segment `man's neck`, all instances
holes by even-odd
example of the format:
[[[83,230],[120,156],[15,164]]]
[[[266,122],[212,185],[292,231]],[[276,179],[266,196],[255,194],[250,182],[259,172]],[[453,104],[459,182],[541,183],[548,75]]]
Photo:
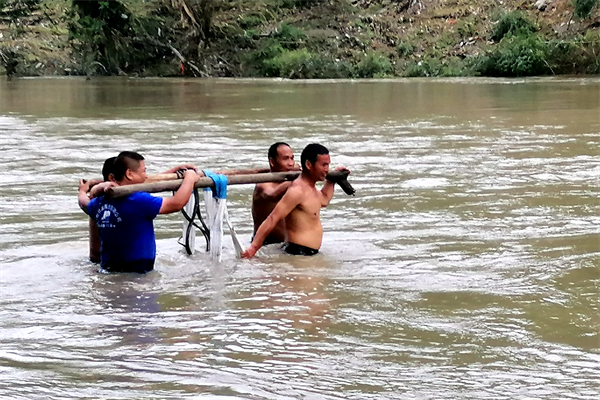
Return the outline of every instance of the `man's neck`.
[[[310,172],[303,170],[302,171],[300,177],[302,179],[312,186],[312,187],[316,186],[316,184],[317,180],[314,180],[311,175]]]

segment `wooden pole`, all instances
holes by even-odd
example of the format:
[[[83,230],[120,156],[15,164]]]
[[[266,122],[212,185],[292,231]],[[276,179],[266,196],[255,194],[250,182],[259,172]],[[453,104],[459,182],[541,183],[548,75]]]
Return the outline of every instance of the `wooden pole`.
[[[251,168],[247,169],[238,169],[222,170],[212,171],[215,173],[229,176],[230,175],[237,175],[254,174],[269,173],[271,169],[267,168]],[[164,173],[162,174],[158,174],[147,177],[146,181],[147,183],[163,181],[173,181],[181,178],[175,173]],[[93,186],[103,181],[103,179],[90,179],[94,183],[90,186]],[[205,176],[201,169],[197,172],[201,176]]]
[[[252,168],[250,169],[241,169],[223,170],[213,171],[214,173],[219,174],[230,176],[231,175],[241,175],[256,174],[269,173],[271,169],[267,168]],[[181,179],[176,173],[168,173],[166,174],[159,174],[150,176],[146,179],[146,183],[156,182],[163,181],[170,181],[174,180]],[[198,174],[203,177],[204,173],[199,168]]]
[[[182,180],[177,180],[152,182],[113,187],[106,190],[107,195],[114,197],[123,197],[136,192],[144,192],[153,193],[169,191],[175,191],[180,187]],[[270,182],[280,182],[291,181],[295,179],[300,175],[300,171],[295,171],[291,172],[266,173],[235,175],[227,175],[228,185],[251,184]],[[342,182],[351,187],[346,180],[349,173],[348,171],[332,171],[327,176],[328,179],[338,182],[345,192],[349,194],[343,186]],[[212,179],[205,177],[201,177],[194,187],[198,188],[214,187],[214,183]]]

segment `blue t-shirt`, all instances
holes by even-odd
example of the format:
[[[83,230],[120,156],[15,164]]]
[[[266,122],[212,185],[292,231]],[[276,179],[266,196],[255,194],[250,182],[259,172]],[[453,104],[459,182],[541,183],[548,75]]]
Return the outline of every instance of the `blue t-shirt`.
[[[101,266],[139,261],[154,260],[156,256],[156,247],[153,220],[159,213],[163,199],[144,192],[137,192],[123,198],[110,198],[106,196],[92,199],[88,205],[88,214],[96,223],[99,229],[101,244]]]

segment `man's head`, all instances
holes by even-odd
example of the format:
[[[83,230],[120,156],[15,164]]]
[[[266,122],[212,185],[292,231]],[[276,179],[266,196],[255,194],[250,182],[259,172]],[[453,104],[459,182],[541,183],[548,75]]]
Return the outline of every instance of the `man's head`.
[[[295,166],[294,159],[294,155],[292,150],[288,144],[283,142],[277,142],[270,146],[268,153],[270,168],[272,172],[283,172],[292,171]]]
[[[147,179],[144,157],[138,153],[129,151],[122,151],[116,158],[113,165],[113,173],[115,181],[121,185],[126,184],[133,184],[142,183]]]
[[[114,175],[113,170],[115,161],[118,157],[111,157],[107,159],[106,159],[103,165],[102,172],[103,177],[104,181],[114,181]]]
[[[316,181],[321,181],[325,179],[329,170],[330,159],[329,152],[324,146],[316,143],[312,143],[305,147],[301,155],[301,160],[303,173],[308,173]]]

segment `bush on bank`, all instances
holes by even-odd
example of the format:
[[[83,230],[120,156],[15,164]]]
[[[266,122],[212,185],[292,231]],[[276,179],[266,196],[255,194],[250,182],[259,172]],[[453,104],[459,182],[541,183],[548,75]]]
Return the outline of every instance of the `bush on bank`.
[[[591,14],[594,9],[600,5],[600,0],[573,0],[574,15],[580,18],[588,18]]]
[[[411,1],[381,0],[156,0],[150,2],[139,0],[92,1],[80,0],[0,0],[0,33],[3,25],[10,27],[12,40],[29,32],[34,23],[28,20],[41,19],[41,9],[47,16],[48,4],[60,4],[67,12],[52,17],[53,31],[60,32],[60,20],[68,29],[69,41],[65,48],[73,65],[67,65],[68,74],[170,76],[175,75],[303,78],[365,78],[399,76],[462,76],[466,75],[513,76],[584,73],[598,73],[600,46],[596,27],[599,23],[598,0],[562,0],[555,2],[569,5],[573,22],[559,33],[543,19],[543,14],[533,15],[522,6],[520,11],[499,12],[500,7],[476,0],[469,4],[486,9],[486,15],[465,12],[459,5],[437,9],[434,1],[418,14],[410,10]],[[43,73],[43,69],[34,70],[33,65],[45,64],[44,56],[33,56],[22,47],[0,38],[0,62],[6,73],[29,74]],[[18,4],[28,4],[28,8],[19,8]]]
[[[491,38],[498,42],[481,55],[470,60],[470,67],[477,75],[497,77],[516,77],[579,73],[587,73],[592,74],[600,72],[598,55],[597,51],[600,47],[600,35],[593,31],[587,31],[582,35],[578,35],[569,40],[549,39],[541,35],[536,25],[519,12],[511,12],[501,16],[491,33]]]
[[[503,14],[499,19],[493,29],[490,36],[491,40],[497,42],[501,41],[504,37],[517,35],[524,36],[528,36],[538,30],[537,26],[520,12],[518,11],[514,11]]]
[[[511,35],[503,38],[499,44],[486,54],[475,61],[475,69],[480,75],[498,77],[517,77],[537,75],[549,75],[552,71],[547,60],[550,53],[550,46],[534,34],[528,35],[520,34],[518,35]]]

